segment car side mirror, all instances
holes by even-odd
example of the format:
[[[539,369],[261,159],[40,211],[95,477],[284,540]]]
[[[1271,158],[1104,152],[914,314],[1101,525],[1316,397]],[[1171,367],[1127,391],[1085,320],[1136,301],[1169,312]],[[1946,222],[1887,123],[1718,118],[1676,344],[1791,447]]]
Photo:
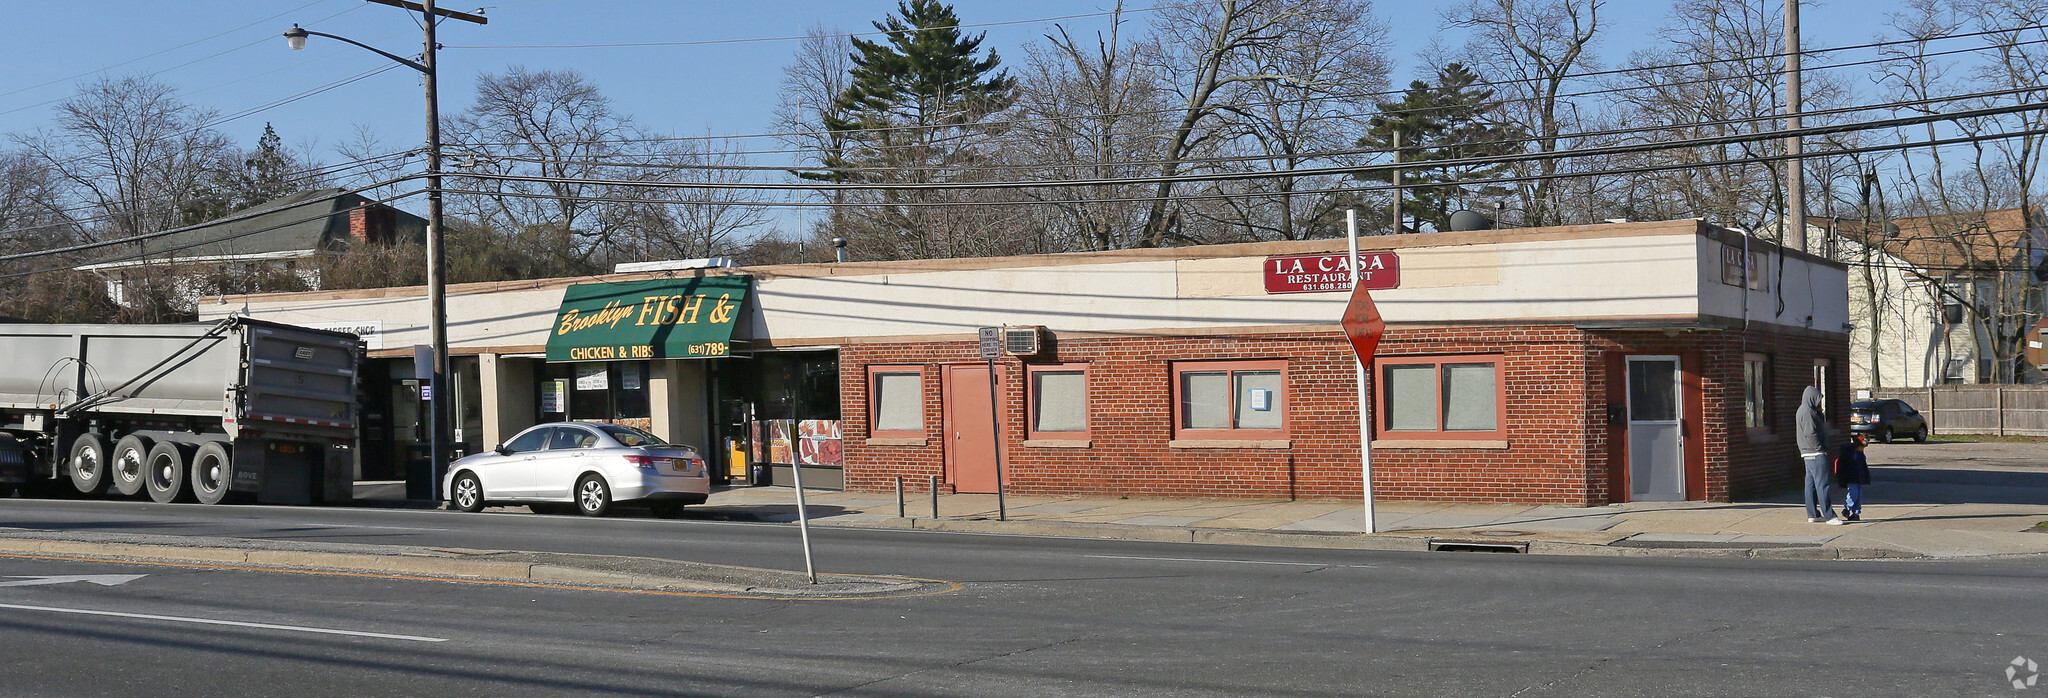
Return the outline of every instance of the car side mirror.
[[[501,456],[505,455],[509,455],[513,452],[503,444],[499,444],[494,446],[492,450]]]

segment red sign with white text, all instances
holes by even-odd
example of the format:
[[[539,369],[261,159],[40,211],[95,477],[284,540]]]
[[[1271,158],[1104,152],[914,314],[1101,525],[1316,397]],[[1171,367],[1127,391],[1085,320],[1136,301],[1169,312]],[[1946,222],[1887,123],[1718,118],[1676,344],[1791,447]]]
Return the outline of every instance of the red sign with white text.
[[[1270,294],[1342,291],[1351,290],[1351,273],[1345,253],[1275,257],[1267,259],[1264,266],[1265,289]],[[1397,288],[1399,281],[1398,257],[1393,252],[1365,252],[1360,254],[1360,272],[1359,287],[1376,290]]]

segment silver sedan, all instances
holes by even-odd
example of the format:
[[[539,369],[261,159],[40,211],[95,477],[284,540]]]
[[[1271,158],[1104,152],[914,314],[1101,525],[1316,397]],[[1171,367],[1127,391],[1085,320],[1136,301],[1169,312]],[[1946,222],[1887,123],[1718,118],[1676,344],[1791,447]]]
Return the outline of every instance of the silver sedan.
[[[488,452],[465,457],[451,464],[443,486],[455,508],[475,513],[489,504],[550,505],[572,503],[585,515],[604,516],[616,502],[643,501],[659,516],[674,516],[686,505],[706,502],[710,489],[708,471],[701,455],[692,447],[668,443],[649,433],[619,424],[558,422],[533,426]]]

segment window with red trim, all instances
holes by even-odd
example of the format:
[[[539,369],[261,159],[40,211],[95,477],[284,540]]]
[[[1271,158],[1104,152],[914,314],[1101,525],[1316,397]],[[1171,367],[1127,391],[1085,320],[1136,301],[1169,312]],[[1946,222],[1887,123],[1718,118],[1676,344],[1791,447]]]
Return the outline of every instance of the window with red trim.
[[[869,407],[870,437],[887,438],[925,437],[926,433],[924,422],[924,390],[923,367],[918,365],[879,365],[868,367]]]
[[[1027,438],[1037,440],[1054,439],[1085,440],[1089,438],[1090,417],[1087,364],[1083,363],[1028,366],[1029,432]]]
[[[1380,357],[1375,360],[1379,439],[1505,439],[1503,357],[1496,354],[1422,357]]]
[[[1286,360],[1263,360],[1259,361],[1201,361],[1175,362],[1172,367],[1175,439],[1287,439]]]

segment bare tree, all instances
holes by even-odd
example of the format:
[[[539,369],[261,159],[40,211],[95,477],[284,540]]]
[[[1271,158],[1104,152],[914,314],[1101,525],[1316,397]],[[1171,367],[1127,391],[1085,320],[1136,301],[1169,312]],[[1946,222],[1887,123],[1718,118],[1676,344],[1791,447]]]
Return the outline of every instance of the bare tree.
[[[1605,0],[1464,0],[1443,12],[1446,25],[1472,32],[1463,52],[1462,62],[1505,82],[1500,89],[1508,107],[1506,114],[1520,129],[1533,135],[1537,152],[1558,152],[1567,141],[1563,134],[1577,107],[1562,92],[1573,74],[1596,65],[1590,50],[1599,34],[1598,14]],[[1564,205],[1553,182],[1561,167],[1557,159],[1543,159],[1519,168],[1521,175],[1536,177],[1521,186],[1522,224],[1533,226],[1562,223]]]
[[[641,136],[628,116],[617,113],[595,84],[574,70],[531,71],[515,65],[504,73],[479,75],[475,105],[444,124],[444,137],[456,161],[477,172],[565,179],[612,179],[636,176],[607,161],[624,153],[620,141]],[[606,186],[571,182],[535,182],[452,177],[456,185],[503,195],[449,197],[459,214],[500,230],[557,240],[570,247],[562,253],[587,260],[604,257],[624,225],[636,218],[630,206],[602,201],[612,193]]]
[[[67,187],[66,197],[87,206],[93,215],[81,218],[73,233],[84,239],[99,240],[173,228],[182,222],[181,213],[197,193],[207,173],[223,167],[236,151],[225,137],[210,127],[216,112],[180,101],[171,86],[142,77],[102,80],[84,86],[78,94],[59,103],[55,127],[18,140],[22,146],[44,162]]]
[[[1046,44],[1029,46],[1017,113],[1019,123],[1012,133],[1021,146],[1019,155],[1038,178],[1110,180],[1140,176],[1159,157],[1162,103],[1154,74],[1137,62],[1136,46],[1123,37],[1122,3],[1118,3],[1109,31],[1096,33],[1092,42],[1075,38],[1062,25],[1046,36]],[[1045,231],[1044,247],[1064,251],[1121,249],[1136,246],[1147,207],[1134,200],[1142,195],[1143,186],[1111,183],[1084,187],[1049,188],[1032,194],[1046,203],[1045,218],[1037,228]]]

